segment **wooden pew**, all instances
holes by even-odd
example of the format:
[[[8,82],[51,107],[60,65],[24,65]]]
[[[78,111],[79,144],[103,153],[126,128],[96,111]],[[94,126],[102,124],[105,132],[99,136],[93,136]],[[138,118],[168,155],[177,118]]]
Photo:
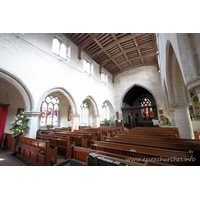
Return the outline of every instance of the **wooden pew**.
[[[53,134],[45,135],[41,135],[37,136],[37,139],[42,139],[43,141],[44,137],[46,139],[55,139],[57,140],[61,139],[65,139],[69,137],[69,139],[70,143],[74,143],[79,146],[86,147],[86,149],[88,145],[87,144],[87,140],[85,140],[83,134],[78,134],[62,133],[64,134],[60,133],[59,134],[57,133]],[[51,145],[53,145],[52,143]]]
[[[122,139],[126,138],[130,138],[135,140],[139,139],[143,140],[147,140],[148,142],[148,140],[161,141],[172,143],[183,144],[187,145],[188,144],[193,145],[197,145],[197,147],[193,146],[193,148],[195,148],[199,149],[198,144],[200,147],[200,140],[191,139],[175,138],[165,137],[161,137],[153,135],[154,136],[150,135],[144,135],[128,134],[124,133],[126,134],[115,135],[114,137],[120,138]]]
[[[104,140],[104,136],[108,136],[110,134],[107,134],[107,130],[103,131],[98,129],[92,129],[88,128],[86,129],[78,130],[74,130],[75,133],[79,133],[77,132],[85,134],[83,133],[92,133],[94,136],[95,140],[98,140],[103,141]]]
[[[57,147],[54,148],[56,149],[52,149],[50,146],[50,142],[36,139],[29,138],[21,136],[19,139],[19,142],[17,148],[17,155],[16,155],[18,158],[23,160],[32,165],[36,165],[47,166],[55,165],[57,162]]]
[[[63,132],[49,133],[49,135],[55,135],[60,136],[58,135],[62,136],[66,136],[73,137],[74,135],[79,136],[83,136],[83,139],[81,139],[85,141],[82,141],[81,145],[78,146],[86,147],[91,145],[91,140],[97,140],[97,133],[82,131],[84,130],[74,130],[76,131],[72,132],[67,131]],[[101,134],[101,139],[104,140],[104,138]],[[78,142],[73,141],[76,143]],[[86,142],[87,140],[87,144]]]
[[[162,137],[175,138],[179,138],[179,135],[178,137],[177,133],[160,132],[133,132],[127,131],[123,133],[122,131],[121,134],[125,134],[136,135],[151,136]]]
[[[178,139],[179,137],[180,139],[179,135],[178,128],[174,128],[170,127],[172,128],[168,127],[170,128],[160,127],[138,127],[133,129],[125,132],[130,133],[138,134],[140,133],[143,134],[154,134],[162,136],[167,134],[171,135],[176,134]]]
[[[114,159],[112,160],[118,161],[122,163],[124,163],[131,166],[142,166],[146,165],[151,166],[173,166],[165,163],[157,162],[147,161],[149,162],[144,161],[136,162],[131,161],[131,160],[129,157],[127,160],[127,156],[124,156],[119,154],[109,153],[111,152],[98,151],[91,149],[84,148],[80,147],[77,147],[73,145],[70,147],[72,148],[71,153],[71,158],[73,158],[84,162],[87,163],[87,157],[88,157],[90,153],[98,153],[98,154],[108,158],[109,156],[109,159]]]
[[[171,158],[190,159],[193,155],[191,151],[181,151],[168,149],[158,148],[149,147],[147,146],[131,145],[107,142],[95,141],[93,141],[92,144],[92,149],[97,150],[109,152],[116,154],[120,154],[125,156],[129,156],[135,158],[139,158],[143,159],[144,158],[148,158],[157,159],[161,157],[164,158],[168,158],[168,160],[173,159]],[[180,165],[189,165],[192,163],[186,162],[181,162],[173,161],[175,162],[171,162],[171,164]],[[166,163],[170,164],[170,160]]]
[[[195,160],[194,164],[196,165],[200,165],[200,140],[189,139],[171,138],[166,138],[154,137],[150,136],[146,137],[139,135],[141,136],[131,136],[128,134],[124,134],[126,135],[117,135],[114,137],[106,137],[105,140],[106,142],[123,143],[123,144],[136,145],[147,146],[170,149],[176,150],[193,151],[193,155],[196,160]]]
[[[14,148],[15,143],[15,139],[12,138],[12,134],[10,133],[4,133],[3,140],[2,139],[2,144],[1,148],[5,149],[5,150],[9,148]]]
[[[71,154],[70,155],[71,148],[70,137],[62,137],[64,138],[58,137],[53,137],[46,135],[44,136],[37,136],[37,140],[38,139],[46,141],[50,141],[50,146],[57,147],[59,152],[64,150],[65,152],[65,159],[69,159]]]
[[[79,126],[79,130],[81,130],[85,128],[91,128],[91,126]]]
[[[109,131],[107,130],[109,129],[100,128],[102,127],[96,128],[92,127],[90,128],[86,128],[82,129],[85,131],[89,131],[97,133],[97,140],[103,141],[103,137],[101,136],[109,136],[110,138],[111,135]]]

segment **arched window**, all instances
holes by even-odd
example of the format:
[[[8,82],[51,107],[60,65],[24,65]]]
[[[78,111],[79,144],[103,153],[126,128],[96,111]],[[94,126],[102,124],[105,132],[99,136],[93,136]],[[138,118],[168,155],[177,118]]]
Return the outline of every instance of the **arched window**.
[[[53,41],[52,52],[57,53],[55,54],[59,55],[60,47],[60,43],[57,38],[54,38]]]
[[[66,45],[62,44],[61,45],[60,52],[60,56],[66,59],[67,51]]]
[[[101,117],[101,121],[104,121],[105,119],[110,120],[110,110],[109,106],[105,101],[102,105],[102,112]]]
[[[81,111],[80,120],[81,125],[88,125],[89,123],[88,114],[89,116],[88,104],[85,102],[83,102],[80,107]]]
[[[190,94],[191,96],[192,104],[189,108],[191,117],[191,119],[200,120],[200,105],[198,97],[195,93],[191,92]]]
[[[52,52],[65,59],[69,59],[69,53],[70,51],[68,46],[67,46],[60,40],[55,37],[53,40],[52,48]]]
[[[41,115],[40,126],[45,126],[47,124],[55,126],[59,125],[58,124],[59,107],[59,98],[57,97],[51,96],[47,96],[43,101],[41,109],[42,114],[41,112]]]
[[[83,68],[85,72],[91,75],[93,75],[93,67],[92,63],[85,59],[83,59]]]
[[[142,99],[140,103],[141,105],[141,116],[144,117],[153,117],[153,110],[151,106],[152,106],[151,100],[145,97],[143,98]]]
[[[108,80],[107,74],[103,72],[101,74],[101,78],[102,82],[107,84]]]

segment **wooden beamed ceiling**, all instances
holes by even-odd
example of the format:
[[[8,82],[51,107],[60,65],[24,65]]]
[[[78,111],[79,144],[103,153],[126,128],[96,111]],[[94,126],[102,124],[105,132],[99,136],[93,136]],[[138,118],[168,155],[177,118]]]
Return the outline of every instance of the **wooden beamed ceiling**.
[[[62,33],[78,47],[79,51],[78,58],[81,59],[81,52],[83,51],[89,56],[97,63],[100,65],[100,74],[102,68],[106,69],[109,72],[115,77],[117,75],[123,72],[132,68],[150,65],[156,66],[158,70],[157,54],[156,35],[155,33]]]

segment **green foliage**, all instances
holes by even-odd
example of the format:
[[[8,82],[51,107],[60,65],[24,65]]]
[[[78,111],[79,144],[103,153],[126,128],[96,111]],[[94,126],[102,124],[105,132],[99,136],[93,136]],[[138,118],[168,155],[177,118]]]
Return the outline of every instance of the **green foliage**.
[[[13,137],[14,138],[24,131],[25,131],[26,134],[28,132],[30,128],[28,126],[29,119],[25,117],[24,112],[22,112],[16,116],[15,117],[13,122],[11,122],[12,127],[9,130],[13,131],[11,132]]]
[[[171,126],[171,124],[170,120],[166,117],[164,117],[163,120],[163,125],[166,126]]]
[[[53,125],[49,124],[44,125],[48,128],[46,129],[50,128],[53,128]]]
[[[110,124],[110,120],[104,119],[103,123],[106,124]]]

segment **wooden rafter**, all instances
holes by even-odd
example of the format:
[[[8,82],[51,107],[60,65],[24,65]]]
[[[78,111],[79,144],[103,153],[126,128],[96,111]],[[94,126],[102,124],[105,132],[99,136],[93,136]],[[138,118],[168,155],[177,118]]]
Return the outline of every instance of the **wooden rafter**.
[[[131,49],[125,50],[114,55],[108,59],[107,59],[100,64],[104,65],[111,60],[115,59],[116,58],[125,53],[127,53],[143,48],[149,46],[153,46],[154,44],[153,40],[152,42],[149,42],[140,46],[136,47],[134,47]]]
[[[116,38],[115,34],[111,33],[111,34],[115,41],[117,40],[117,36]],[[117,44],[120,50],[123,52],[123,48],[122,48],[120,43],[118,44]],[[123,54],[127,60],[129,60],[127,56],[126,53]],[[129,61],[128,62],[131,67],[132,65],[133,64]],[[122,70],[121,67],[120,69]]]
[[[94,33],[96,34],[93,34],[87,39],[85,41],[78,46],[82,49],[81,50],[87,46],[93,39],[99,35],[99,33]]]
[[[124,41],[125,40],[131,39],[132,38],[136,36],[137,35],[139,34],[132,34],[127,36],[126,36],[117,40],[117,41],[112,42],[108,45],[102,49],[92,54],[92,58],[93,57],[98,54],[102,52],[103,51],[105,51],[114,46],[117,44],[119,44],[119,43]]]
[[[145,58],[156,55],[154,51],[153,53],[149,53],[149,54],[143,56],[139,56],[131,59],[126,60],[120,63],[117,64],[120,65],[121,65],[126,63],[129,62],[136,60]],[[115,67],[117,66],[113,66],[113,68]],[[144,64],[144,63],[143,62],[143,64]]]
[[[64,33],[65,36],[75,44],[78,48],[78,58],[81,59],[81,52],[84,52],[99,65],[99,73],[101,73],[102,67],[109,71],[112,75],[116,76],[116,75],[132,68],[149,65],[153,65],[158,67],[157,53],[156,34],[152,33],[92,33]]]

